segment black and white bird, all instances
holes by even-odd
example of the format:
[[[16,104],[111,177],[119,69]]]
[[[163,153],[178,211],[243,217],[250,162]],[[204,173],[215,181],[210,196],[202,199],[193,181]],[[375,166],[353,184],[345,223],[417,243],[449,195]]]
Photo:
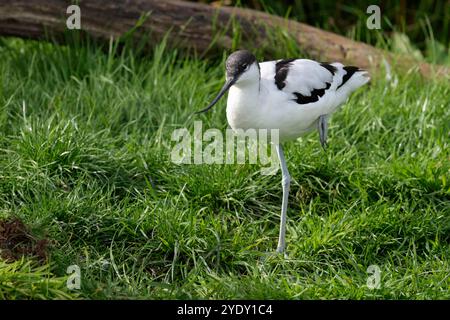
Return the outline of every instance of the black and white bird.
[[[280,162],[282,174],[282,184],[283,192],[280,229],[277,252],[284,253],[285,247],[286,221],[290,178],[281,143],[286,141],[295,139],[317,128],[321,144],[325,146],[327,138],[328,118],[340,106],[345,103],[350,94],[370,80],[368,73],[354,66],[345,66],[340,63],[322,63],[307,59],[288,59],[258,63],[255,57],[250,51],[240,50],[231,54],[226,61],[226,82],[216,97],[208,107],[197,113],[205,112],[212,108],[229,89],[226,113],[228,122],[232,129],[279,129],[279,144],[275,146]]]

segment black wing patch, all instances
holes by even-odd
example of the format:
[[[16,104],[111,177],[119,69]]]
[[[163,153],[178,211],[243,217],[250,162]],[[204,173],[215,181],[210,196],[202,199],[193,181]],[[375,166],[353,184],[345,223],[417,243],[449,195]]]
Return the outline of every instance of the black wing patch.
[[[292,62],[297,59],[293,58],[294,59],[287,59],[281,60],[275,64],[275,83],[278,89],[281,90],[286,86],[285,82],[291,62]]]
[[[346,71],[346,73],[343,77],[342,83],[336,88],[338,89],[344,85],[353,75],[355,72],[362,71],[362,70],[357,67],[353,66],[346,66],[342,68]]]
[[[299,104],[306,104],[318,101],[320,97],[324,95],[326,90],[330,88],[331,84],[332,83],[326,82],[326,87],[321,89],[313,89],[311,92],[310,96],[305,96],[297,92],[293,92],[293,93],[296,97],[295,101]]]
[[[320,65],[326,69],[334,76],[336,71],[337,71],[337,68],[334,66],[330,64],[326,63],[320,63]]]

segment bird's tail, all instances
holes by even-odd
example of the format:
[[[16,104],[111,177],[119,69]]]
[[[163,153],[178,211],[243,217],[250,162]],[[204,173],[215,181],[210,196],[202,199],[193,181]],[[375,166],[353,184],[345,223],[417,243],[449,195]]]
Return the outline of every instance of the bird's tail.
[[[370,76],[368,72],[359,68],[351,66],[347,66],[343,68],[347,73],[343,76],[342,84],[338,88],[338,90],[346,90],[349,94],[370,81]]]
[[[333,96],[333,100],[330,104],[330,108],[327,113],[329,114],[333,112],[344,103],[353,92],[364,85],[370,81],[370,77],[367,71],[366,71],[354,66],[345,66],[339,63],[333,63],[333,67],[334,65],[338,71],[335,77],[336,84],[335,95]]]

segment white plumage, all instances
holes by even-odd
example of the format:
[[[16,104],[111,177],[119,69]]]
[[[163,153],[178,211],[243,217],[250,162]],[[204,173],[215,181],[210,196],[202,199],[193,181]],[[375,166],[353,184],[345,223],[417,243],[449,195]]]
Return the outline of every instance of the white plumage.
[[[343,77],[347,72],[342,64],[338,63],[330,64],[337,69],[334,75],[318,62],[306,59],[298,59],[291,62],[285,80],[285,85],[280,91],[275,82],[275,69],[277,61],[271,61],[260,63],[260,82],[257,77],[259,71],[256,65],[252,64],[247,72],[248,78],[240,80],[230,88],[227,106],[227,121],[233,129],[241,128],[246,129],[250,128],[261,129],[279,129],[280,141],[284,141],[294,139],[312,130],[317,128],[317,121],[320,115],[329,115],[345,102],[352,92],[369,81],[366,71],[358,71],[343,85],[338,90],[337,88],[343,81]],[[318,101],[305,104],[296,103],[295,91],[305,96],[310,96],[313,90],[326,88],[328,82],[330,86]]]
[[[229,90],[226,113],[229,125],[234,129],[278,129],[280,142],[295,139],[314,129],[318,128],[321,145],[325,145],[327,136],[328,118],[335,110],[345,102],[351,93],[369,81],[368,73],[354,66],[345,66],[340,63],[326,64],[307,59],[288,59],[258,63],[254,55],[244,49],[231,54],[226,62],[226,83],[211,104],[201,112],[209,110]],[[290,184],[290,177],[281,144],[276,146],[281,165],[283,194],[280,229],[277,252],[284,252],[288,196]]]

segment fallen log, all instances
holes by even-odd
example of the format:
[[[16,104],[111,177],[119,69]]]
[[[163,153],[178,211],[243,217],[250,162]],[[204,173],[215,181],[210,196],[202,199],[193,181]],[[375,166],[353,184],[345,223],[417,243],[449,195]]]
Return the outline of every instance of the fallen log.
[[[450,68],[421,62],[404,55],[396,55],[350,39],[305,24],[249,9],[225,7],[217,8],[205,4],[179,1],[135,0],[120,0],[107,2],[100,0],[79,0],[78,4],[81,10],[81,29],[94,38],[107,41],[111,38],[116,39],[121,37],[141,22],[133,36],[138,38],[151,34],[149,45],[159,41],[170,30],[170,43],[182,49],[194,49],[201,54],[217,50],[230,49],[233,45],[233,34],[238,26],[242,44],[249,47],[264,47],[270,34],[285,29],[299,47],[312,58],[329,62],[338,61],[348,64],[353,64],[374,72],[383,67],[384,60],[401,72],[416,70],[428,78],[437,76],[450,77]],[[50,37],[64,41],[67,32],[66,21],[69,15],[66,11],[72,1],[56,0],[0,0],[0,35],[39,39]],[[267,59],[271,56],[270,48],[267,48]],[[144,14],[150,15],[144,20],[141,19]]]

